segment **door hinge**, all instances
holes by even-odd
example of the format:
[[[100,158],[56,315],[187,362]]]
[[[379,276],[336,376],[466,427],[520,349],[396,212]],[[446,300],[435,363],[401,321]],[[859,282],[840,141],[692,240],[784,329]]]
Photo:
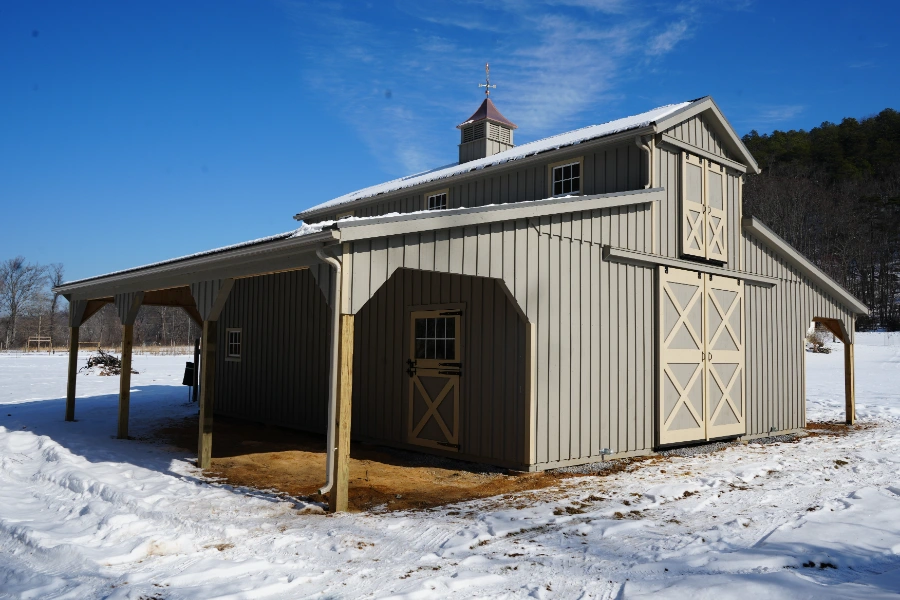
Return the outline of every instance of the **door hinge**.
[[[459,450],[460,446],[459,444],[455,444],[447,442],[437,442],[439,445],[453,448]]]
[[[463,365],[459,362],[449,362],[447,363],[439,363],[440,368],[441,367],[446,367],[457,368],[461,369]]]
[[[442,312],[441,311],[440,316],[462,316],[463,313],[462,310],[456,310],[454,311],[448,311]]]
[[[462,372],[460,371],[454,371],[440,370],[439,369],[438,374],[445,375],[451,375],[462,376]]]

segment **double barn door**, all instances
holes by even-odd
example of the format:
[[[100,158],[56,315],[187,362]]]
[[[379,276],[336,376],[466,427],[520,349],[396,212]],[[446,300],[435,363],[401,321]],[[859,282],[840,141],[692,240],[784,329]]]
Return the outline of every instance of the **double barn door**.
[[[660,267],[659,304],[659,332],[660,354],[658,429],[660,445],[697,441],[745,434],[744,353],[744,301],[743,286],[739,280],[672,268]]]

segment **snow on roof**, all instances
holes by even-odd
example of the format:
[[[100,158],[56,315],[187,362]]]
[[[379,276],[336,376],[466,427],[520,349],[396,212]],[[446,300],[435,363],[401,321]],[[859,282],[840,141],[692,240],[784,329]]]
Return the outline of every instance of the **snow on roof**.
[[[455,163],[427,171],[397,179],[349,193],[300,212],[296,217],[301,218],[329,208],[341,206],[356,201],[473,171],[517,160],[543,152],[577,144],[597,138],[647,126],[691,104],[690,101],[656,108],[640,114],[611,121],[603,124],[590,126],[527,143],[488,157],[459,164]]]
[[[191,254],[179,257],[90,277],[66,282],[59,286],[60,289],[87,282],[139,271],[225,252],[246,247],[264,244],[276,241],[302,237],[323,231],[332,225],[334,221],[325,221],[312,224],[302,224],[299,228],[286,232]]]

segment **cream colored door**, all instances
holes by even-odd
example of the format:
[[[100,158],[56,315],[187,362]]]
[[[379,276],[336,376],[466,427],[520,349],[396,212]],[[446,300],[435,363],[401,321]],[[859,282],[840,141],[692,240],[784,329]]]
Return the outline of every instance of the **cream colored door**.
[[[704,389],[705,380],[704,365],[704,281],[698,273],[679,269],[660,267],[659,302],[660,377],[658,423],[659,441],[661,445],[706,439]]]
[[[409,392],[407,441],[413,444],[453,451],[459,451],[459,387],[462,370],[462,312],[457,310],[424,310],[410,312],[410,331],[407,367],[409,379]]]
[[[707,160],[705,164],[706,184],[706,210],[705,221],[706,233],[705,237],[706,243],[706,258],[713,261],[727,262],[727,218],[726,203],[727,199],[725,186],[726,174],[723,166]]]
[[[681,251],[683,255],[701,258],[707,258],[706,221],[705,217],[706,207],[704,200],[704,184],[706,180],[704,161],[699,156],[682,152],[682,202]]]
[[[743,284],[732,278],[714,276],[711,281],[706,275],[706,327],[706,370],[707,374],[706,389],[707,438],[716,438],[742,434],[746,432],[745,422],[744,307]]]

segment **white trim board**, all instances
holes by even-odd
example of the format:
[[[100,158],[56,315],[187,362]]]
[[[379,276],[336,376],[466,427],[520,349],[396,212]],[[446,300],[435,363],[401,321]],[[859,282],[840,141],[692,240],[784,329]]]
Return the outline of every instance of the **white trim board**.
[[[342,242],[354,241],[410,233],[553,215],[596,210],[656,202],[665,199],[665,188],[653,188],[624,192],[585,196],[571,196],[532,201],[435,211],[427,211],[336,222],[333,227],[338,230]]]

